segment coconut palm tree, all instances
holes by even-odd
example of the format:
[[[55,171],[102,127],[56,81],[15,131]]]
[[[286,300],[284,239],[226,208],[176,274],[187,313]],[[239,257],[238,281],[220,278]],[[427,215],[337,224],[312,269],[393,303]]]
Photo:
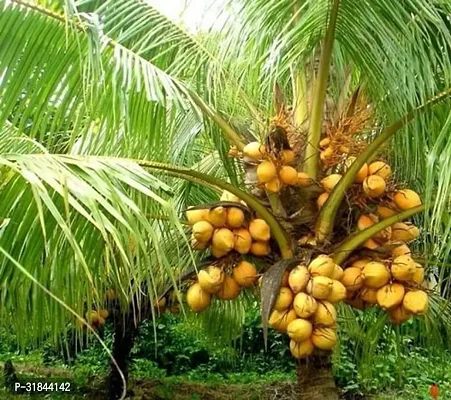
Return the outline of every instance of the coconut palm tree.
[[[420,248],[425,263],[438,265],[449,257],[447,209],[451,177],[447,172],[450,116],[442,102],[449,97],[450,6],[447,1],[418,0],[365,2],[354,0],[263,0],[221,2],[229,16],[224,26],[207,34],[192,35],[160,14],[153,6],[139,0],[47,1],[0,0],[0,142],[2,226],[0,238],[1,264],[0,321],[14,327],[20,340],[64,333],[93,309],[104,307],[106,293],[114,292],[108,303],[116,322],[117,350],[125,336],[129,343],[135,334],[124,328],[144,318],[155,318],[155,302],[170,287],[180,288],[182,276],[200,261],[201,256],[191,251],[182,212],[187,206],[215,202],[224,189],[243,200],[269,224],[276,246],[262,269],[268,271],[262,288],[263,320],[265,326],[285,267],[305,256],[305,249],[295,243],[306,232],[316,235],[315,248],[308,247],[308,257],[319,252],[333,253],[340,264],[362,243],[398,220],[428,210],[420,219],[428,229]],[[316,187],[271,195],[250,183],[253,170],[232,156],[240,153],[248,141],[268,139],[269,146],[294,148],[298,167],[317,183],[321,177],[319,141],[339,124],[370,143],[357,157],[318,214],[315,203],[318,192]],[[364,163],[382,151],[394,163],[396,175],[423,193],[424,204],[343,240],[336,229],[346,192]],[[307,398],[338,399],[327,354],[297,365],[301,392]],[[445,268],[431,270],[439,284],[439,294],[447,296],[449,288]],[[214,309],[239,316],[242,305],[238,302]],[[127,354],[114,353],[120,367],[125,368]],[[125,388],[122,383],[112,391],[114,397]],[[435,306],[429,318],[437,316]]]

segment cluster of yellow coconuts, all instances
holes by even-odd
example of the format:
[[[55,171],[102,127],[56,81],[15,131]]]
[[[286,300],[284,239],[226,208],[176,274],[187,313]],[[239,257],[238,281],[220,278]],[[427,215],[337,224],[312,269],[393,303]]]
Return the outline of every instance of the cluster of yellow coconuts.
[[[201,250],[211,246],[212,255],[217,258],[221,258],[230,252],[234,251],[240,254],[251,254],[257,256],[267,256],[270,252],[270,247],[269,242],[271,235],[269,225],[262,219],[256,218],[249,221],[246,217],[246,215],[242,208],[230,206],[218,206],[212,208],[192,209],[188,209],[186,213],[187,218],[192,230],[191,244],[194,249]]]
[[[189,308],[196,313],[205,310],[210,304],[213,296],[217,296],[220,300],[232,300],[239,296],[241,290],[254,286],[258,279],[258,272],[255,266],[251,263],[242,259],[230,271],[218,264],[213,264],[204,269],[200,270],[197,275],[197,281],[188,288],[186,295],[186,301]]]
[[[417,206],[421,204],[421,200],[417,193],[409,189],[398,190],[393,193],[387,193],[387,181],[392,174],[391,166],[383,161],[375,161],[369,164],[365,163],[356,176],[354,182],[361,185],[366,198],[376,202],[386,195],[387,199],[378,206],[378,213],[380,213],[382,218],[386,218],[395,214],[400,211],[406,210]],[[332,173],[320,181],[321,185],[324,191],[317,199],[317,203],[318,209],[322,207],[328,198],[330,193],[342,178],[342,174],[338,173]],[[341,164],[341,169],[345,172],[355,160],[355,157],[349,157]]]
[[[424,268],[412,259],[410,249],[404,244],[393,249],[390,258],[385,259],[359,259],[353,262],[350,267],[345,269],[341,281],[348,293],[347,302],[357,308],[376,305],[388,312],[390,318],[395,324],[400,324],[406,321],[413,315],[423,315],[427,310],[429,301],[427,292],[423,290],[424,286]]]
[[[337,313],[333,304],[344,300],[347,295],[346,288],[340,281],[344,270],[326,255],[319,255],[307,265],[297,265],[290,272],[286,271],[282,279],[282,283],[269,320],[269,325],[280,332],[287,333],[290,338],[290,349],[293,356],[298,359],[309,356],[315,349],[328,350],[333,349],[337,341],[336,323]]]
[[[101,310],[93,310],[89,311],[85,314],[85,318],[87,322],[88,323],[94,328],[98,328],[102,326],[106,323],[106,319],[108,318],[109,314],[108,310],[104,309],[99,309]]]
[[[290,149],[284,149],[278,155],[269,154],[266,150],[265,146],[258,142],[250,142],[243,149],[243,156],[255,161],[259,162],[256,172],[259,185],[263,187],[269,193],[279,193],[284,186],[297,186],[306,187],[310,185],[311,181],[306,173],[297,171],[291,164],[295,161],[295,153]]]

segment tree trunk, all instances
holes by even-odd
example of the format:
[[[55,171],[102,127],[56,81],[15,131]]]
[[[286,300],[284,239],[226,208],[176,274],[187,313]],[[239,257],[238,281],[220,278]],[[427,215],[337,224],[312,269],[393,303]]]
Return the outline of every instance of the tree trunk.
[[[311,400],[339,400],[339,393],[332,374],[332,368],[331,361],[329,356],[312,356],[305,360],[301,360],[297,362],[296,367],[297,382],[298,384],[300,399]]]
[[[115,315],[114,326],[115,330],[112,354],[126,380],[127,386],[128,383],[130,355],[138,329],[137,323],[133,317],[133,313],[128,313],[125,317],[122,313],[118,313]],[[115,365],[111,362],[111,366],[109,378],[109,400],[115,400],[120,399],[124,389],[122,380],[120,374]]]

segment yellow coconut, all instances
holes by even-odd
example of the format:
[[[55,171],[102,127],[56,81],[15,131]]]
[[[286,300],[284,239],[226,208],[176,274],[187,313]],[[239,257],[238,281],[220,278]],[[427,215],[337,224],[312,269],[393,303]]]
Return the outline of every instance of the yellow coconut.
[[[335,268],[335,264],[332,258],[331,258],[326,255],[320,255],[313,259],[310,263],[308,267],[309,272],[311,276],[322,276],[331,277],[333,273]]]
[[[343,269],[338,265],[336,263],[334,266],[334,270],[331,276],[331,279],[335,280],[340,281],[344,273]]]
[[[389,311],[389,316],[391,321],[395,324],[401,324],[405,322],[409,319],[411,318],[412,314],[406,311],[402,305],[390,310]]]
[[[291,307],[294,298],[293,293],[288,287],[281,287],[280,289],[273,308],[276,310],[281,311],[285,310]]]
[[[402,255],[395,258],[392,263],[391,268],[391,272],[394,278],[399,281],[407,281],[412,280],[415,273],[416,267],[415,263],[410,255]]]
[[[198,282],[189,287],[186,296],[186,300],[189,307],[192,311],[196,312],[200,312],[206,309],[210,305],[211,299],[211,295],[202,289],[202,288]]]
[[[282,152],[281,157],[282,161],[284,164],[288,164],[294,161],[295,159],[295,154],[292,150],[288,149],[284,149]]]
[[[191,242],[191,247],[195,250],[201,250],[206,249],[209,245],[211,243],[207,242],[203,242],[199,241],[195,238],[192,235],[191,239],[190,244]]]
[[[209,242],[212,237],[214,229],[214,228],[209,222],[205,221],[200,221],[198,222],[197,222],[193,225],[192,230],[193,237],[197,240],[201,242]]]
[[[320,181],[321,185],[324,189],[327,192],[331,192],[338,183],[342,176],[341,174],[332,174],[325,177],[325,178]]]
[[[234,228],[238,228],[242,226],[244,224],[245,220],[245,215],[242,209],[235,207],[229,207],[227,210],[227,218],[226,222],[229,227]]]
[[[235,202],[240,203],[241,201],[241,199],[235,195],[228,191],[224,190],[220,198],[220,201]]]
[[[272,312],[268,322],[270,327],[274,328],[283,333],[287,331],[287,328],[290,323],[297,318],[296,312],[293,308],[289,310],[279,311],[275,310]]]
[[[98,325],[103,326],[106,322],[106,321],[103,317],[102,318],[99,314]],[[164,308],[163,311],[161,312],[164,312]]]
[[[269,182],[275,178],[277,177],[277,172],[275,164],[271,161],[270,160],[266,160],[259,164],[257,168],[257,175],[259,182],[264,183]]]
[[[330,148],[326,148],[325,150],[321,151],[320,156],[321,161],[325,162],[333,156],[333,150]]]
[[[310,337],[312,333],[313,327],[311,322],[305,319],[297,318],[291,322],[287,327],[287,333],[291,340],[298,342],[302,342],[306,340]]]
[[[415,239],[419,236],[420,232],[418,228],[414,225],[401,222],[392,225],[392,232],[391,239],[394,241],[402,241],[407,242],[411,241]]]
[[[424,282],[424,276],[425,272],[423,267],[418,263],[415,263],[415,272],[412,278],[412,281],[417,284],[420,285]]]
[[[216,258],[220,258],[225,256],[230,250],[228,250],[216,247],[215,245],[212,245],[211,248],[212,255]]]
[[[386,163],[382,161],[375,161],[369,165],[368,170],[369,175],[377,175],[381,177],[385,180],[386,180],[391,176],[392,172],[391,167]]]
[[[223,283],[220,289],[216,294],[221,300],[231,300],[237,298],[240,293],[240,287],[237,282],[233,279],[233,277],[229,275],[225,275]]]
[[[329,146],[330,143],[330,139],[328,138],[324,138],[319,142],[319,146],[322,148],[326,148],[325,147]]]
[[[297,184],[302,187],[308,187],[310,186],[312,182],[308,174],[304,172],[298,172],[297,175]]]
[[[233,232],[226,228],[223,228],[216,230],[213,235],[212,242],[214,247],[220,250],[226,251],[230,251],[234,248],[235,238]]]
[[[282,183],[279,178],[277,178],[277,177],[266,183],[265,184],[264,186],[267,192],[272,193],[279,193],[282,188]]]
[[[270,247],[268,242],[264,242],[256,241],[257,242],[253,242],[251,246],[250,253],[256,256],[261,256],[259,257],[265,256],[270,254]]]
[[[265,146],[260,143],[255,141],[256,142],[251,142],[244,146],[243,151],[243,155],[247,157],[251,158],[255,160],[260,160],[266,155],[266,151]]]
[[[247,288],[253,286],[257,282],[258,278],[258,272],[254,265],[246,261],[240,261],[237,266],[232,269],[232,275],[235,280],[239,286]]]
[[[359,293],[360,298],[369,304],[377,304],[377,293],[378,289],[363,287]]]
[[[252,238],[249,231],[245,228],[238,228],[240,229],[235,229],[233,230],[234,238],[234,250],[239,253],[242,254],[246,254],[250,251],[252,243]]]
[[[306,340],[298,343],[298,342],[291,340],[290,343],[290,350],[293,357],[297,359],[301,359],[309,356],[313,352],[314,348],[313,342],[309,339]]]
[[[369,259],[365,258],[363,259],[359,259],[355,261],[351,264],[351,268],[352,267],[363,269],[365,266],[365,265],[372,261]]]
[[[423,314],[427,311],[429,302],[427,293],[421,290],[411,290],[406,293],[403,300],[403,306],[406,311],[414,314],[419,315]]]
[[[209,211],[207,219],[210,224],[217,228],[224,227],[227,221],[227,211],[224,207],[220,206],[221,207],[216,207],[212,209]]]
[[[356,291],[362,288],[363,284],[362,271],[360,268],[356,267],[350,267],[345,269],[343,275],[341,279],[341,283],[346,287],[347,291],[352,292]]]
[[[86,313],[85,316],[86,320],[93,325],[98,325],[100,316],[97,311],[93,310],[91,311]]]
[[[331,327],[336,325],[337,314],[335,308],[331,302],[325,301],[318,301],[318,307],[315,313],[312,318],[312,321],[315,326],[320,326]]]
[[[398,212],[392,207],[391,207],[387,204],[378,204],[376,208],[378,215],[383,219],[385,219],[390,217],[396,214]]]
[[[325,192],[318,196],[316,203],[317,203],[318,209],[321,209],[322,207],[326,202],[329,196],[329,193]]]
[[[268,224],[262,219],[253,219],[250,223],[249,227],[249,231],[251,235],[253,240],[258,241],[268,241],[270,238],[270,229]]]
[[[284,166],[280,169],[279,173],[279,177],[282,182],[287,185],[296,185],[297,183],[298,175],[296,169],[290,166]]]
[[[322,276],[316,276],[311,278],[307,285],[306,289],[307,293],[314,297],[316,299],[324,300],[328,298],[331,293],[333,285],[333,280],[328,277]]]
[[[327,298],[327,301],[334,303],[342,301],[346,298],[347,292],[346,288],[345,287],[341,282],[337,280],[333,280],[332,290],[330,294]]]
[[[365,163],[358,172],[354,180],[354,182],[358,183],[362,183],[368,175],[368,165],[369,164]],[[345,170],[349,169],[349,168],[356,159],[357,158],[353,156],[346,158],[345,165]]]
[[[403,244],[399,246],[394,248],[391,252],[391,255],[395,258],[402,255],[411,255],[411,251],[409,247],[407,245]]]
[[[403,300],[405,292],[405,289],[403,285],[399,283],[395,283],[391,284],[388,284],[378,290],[377,295],[377,301],[380,307],[385,310],[389,310],[401,304]]]
[[[336,330],[332,328],[324,327],[318,327],[313,330],[312,334],[311,339],[315,347],[324,350],[330,350],[334,348],[337,342],[337,337]]]
[[[359,218],[357,222],[357,227],[359,230],[363,230],[368,228],[377,223],[378,222],[378,218],[373,214],[362,214]]]
[[[407,210],[415,207],[421,205],[421,200],[419,196],[415,191],[408,189],[404,189],[396,192],[394,196],[394,201],[397,207],[401,210]]]
[[[300,318],[308,318],[316,312],[318,305],[317,301],[311,296],[303,292],[299,292],[295,297],[293,302],[293,306],[296,313]]]
[[[280,286],[283,287],[289,287],[289,272],[285,270],[282,276],[282,278]]]
[[[379,262],[372,261],[365,265],[362,271],[362,277],[364,282],[364,286],[369,288],[378,289],[385,285],[389,282],[391,276],[389,271],[387,267],[383,264]]]
[[[193,226],[196,222],[203,221],[207,220],[209,211],[209,209],[191,209],[189,208],[186,212],[186,216],[189,224]]]
[[[304,291],[310,278],[310,275],[306,266],[298,265],[291,270],[289,274],[288,280],[288,284],[294,294]]]
[[[378,248],[379,246],[379,244],[374,240],[371,238],[364,242],[362,246],[371,250],[374,250]]]
[[[99,316],[104,319],[107,319],[109,315],[109,313],[107,309],[102,309],[98,311]],[[158,304],[160,305],[160,302],[164,300],[164,304],[161,305],[161,307],[164,307],[166,302],[166,298],[163,297]]]
[[[375,198],[379,197],[385,192],[386,186],[385,180],[381,177],[377,175],[369,175],[363,182],[363,189],[366,195],[371,198]]]
[[[213,294],[220,290],[221,287],[224,280],[224,274],[222,268],[218,267],[214,265],[211,265],[204,269],[198,272],[198,281],[202,289],[208,293]]]
[[[382,230],[378,232],[373,236],[374,240],[380,242],[380,243],[384,243],[390,240],[391,238],[391,227],[387,227]]]

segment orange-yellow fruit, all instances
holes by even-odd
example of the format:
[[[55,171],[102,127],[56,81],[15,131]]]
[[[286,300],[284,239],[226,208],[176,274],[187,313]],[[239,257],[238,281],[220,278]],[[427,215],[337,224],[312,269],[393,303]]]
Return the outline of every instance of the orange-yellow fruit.
[[[210,265],[205,269],[199,271],[198,276],[198,282],[202,289],[208,293],[212,294],[218,292],[220,289],[224,280],[224,274],[222,268],[218,267],[214,265]]]
[[[334,303],[342,301],[346,298],[347,294],[347,291],[345,287],[341,282],[337,280],[333,280],[332,290],[327,299],[330,303]]]
[[[331,279],[335,280],[340,281],[344,273],[344,271],[339,265],[335,264],[334,266],[334,270],[331,276]]]
[[[260,143],[255,141],[256,142],[251,142],[244,146],[243,151],[243,155],[244,155],[255,160],[260,160],[266,155],[266,151],[265,146]]]
[[[377,301],[380,307],[385,310],[389,310],[401,304],[403,300],[405,292],[405,289],[403,285],[399,283],[395,283],[391,284],[388,284],[379,289],[377,293]]]
[[[331,293],[333,285],[333,281],[329,277],[321,276],[316,276],[311,278],[307,285],[306,289],[307,293],[314,297],[316,299],[324,300],[328,298]]]
[[[383,219],[389,218],[397,213],[397,211],[389,206],[389,205],[378,204],[376,208],[378,215]]]
[[[329,193],[325,192],[318,196],[316,203],[317,203],[318,209],[321,209],[322,207],[326,202],[329,196]]]
[[[354,182],[358,183],[362,183],[368,175],[368,165],[369,164],[365,163],[358,172],[354,180]],[[356,157],[352,156],[346,159],[345,164],[345,172],[351,166],[354,161],[355,161]]]
[[[99,323],[99,321],[100,315],[94,310],[91,311],[86,313],[85,316],[86,320],[93,325],[95,325]]]
[[[380,196],[385,192],[386,186],[385,180],[381,177],[377,175],[369,175],[363,182],[363,189],[366,195],[371,198],[375,198]]]
[[[226,249],[219,248],[214,245],[212,245],[211,248],[212,255],[216,258],[220,258],[225,256],[229,251],[230,250],[224,250]]]
[[[421,205],[421,200],[419,196],[415,191],[408,189],[404,189],[396,192],[394,197],[394,201],[397,207],[401,210],[407,210],[415,207]]]
[[[191,242],[191,247],[195,250],[201,250],[206,249],[209,245],[211,243],[207,242],[203,242],[199,241],[195,238],[192,235],[191,239],[190,244]]]
[[[249,231],[245,228],[238,228],[240,229],[235,229],[233,230],[234,238],[234,247],[233,249],[237,252],[241,254],[246,254],[250,251],[252,243],[252,238]]]
[[[275,178],[268,182],[264,185],[267,192],[272,193],[279,193],[282,188],[282,183],[278,177]]]
[[[425,272],[423,267],[418,263],[415,263],[415,272],[413,276],[412,281],[417,284],[420,285],[424,282],[424,276]]]
[[[332,258],[331,258],[326,255],[319,255],[309,263],[308,270],[311,276],[322,276],[331,277],[333,273],[335,268],[335,264]]]
[[[102,309],[98,311],[99,316],[104,319],[107,319],[109,315],[109,313],[107,309]],[[163,299],[164,300],[164,304],[161,305],[161,307],[164,307],[166,303],[166,298],[163,297],[158,304],[160,307],[160,303]]]
[[[297,318],[291,322],[287,327],[287,333],[291,340],[298,342],[302,342],[306,340],[311,336],[313,329],[312,323],[305,319]]]
[[[369,304],[377,304],[377,293],[378,289],[368,288],[364,287],[359,293],[360,298]]]
[[[325,162],[333,156],[333,150],[330,148],[326,148],[325,150],[321,151],[320,156],[321,161]]]
[[[377,223],[378,221],[377,217],[373,214],[362,214],[359,218],[357,224],[357,226],[359,230],[363,230],[368,228]]]
[[[412,317],[411,313],[407,312],[402,305],[399,306],[390,310],[389,311],[389,316],[391,321],[395,324],[401,324],[405,322]]]
[[[219,250],[227,251],[227,252],[233,249],[234,247],[235,242],[235,238],[233,232],[226,228],[222,228],[215,231],[212,238],[212,242],[213,246]]]
[[[275,310],[272,312],[268,322],[270,327],[274,328],[283,333],[287,331],[287,328],[290,323],[297,318],[296,312],[292,309],[288,310],[280,311]]]
[[[220,289],[216,294],[221,300],[231,300],[237,298],[240,293],[240,287],[236,281],[229,275],[225,275],[224,280]]]
[[[311,184],[311,180],[308,174],[304,172],[298,172],[297,175],[297,184],[302,187],[309,187]]]
[[[239,286],[247,288],[253,286],[257,282],[258,276],[258,272],[254,265],[246,261],[241,261],[237,266],[233,268],[232,273],[234,279],[238,284]]]
[[[392,225],[392,232],[391,239],[394,241],[402,241],[407,242],[411,241],[415,239],[419,236],[420,232],[418,228],[414,225],[401,222]]]
[[[415,273],[416,267],[414,262],[410,255],[402,255],[395,258],[392,263],[391,268],[391,272],[394,278],[399,281],[407,281],[412,280]]]
[[[320,326],[331,327],[336,325],[337,314],[335,308],[331,302],[325,301],[318,302],[318,307],[315,313],[312,318],[312,321],[315,326]]]
[[[256,256],[261,256],[259,257],[265,256],[270,254],[270,247],[268,242],[264,242],[256,241],[257,242],[253,242],[251,246],[250,253]]]
[[[391,276],[389,271],[385,265],[379,262],[372,261],[365,265],[362,271],[362,276],[365,286],[374,289],[378,289],[385,285],[389,282]]]
[[[304,291],[310,278],[310,275],[306,266],[298,265],[291,270],[289,274],[288,280],[288,284],[294,294]]]
[[[406,293],[403,300],[403,306],[406,311],[418,315],[422,315],[427,311],[429,302],[427,293],[421,290],[411,290]]]
[[[373,237],[375,240],[383,243],[388,241],[391,237],[391,227],[387,227],[382,230],[376,233]]]
[[[196,222],[203,221],[207,220],[209,211],[208,209],[190,209],[190,208],[186,211],[186,215],[189,225],[194,225]]]
[[[331,192],[338,183],[342,176],[341,174],[331,174],[322,179],[320,183],[326,192]]]
[[[320,141],[319,146],[323,148],[329,146],[330,142],[330,139],[328,138],[324,138]]]
[[[258,241],[268,241],[270,238],[270,228],[268,224],[262,219],[253,219],[250,223],[249,227],[249,231],[253,240]]]
[[[199,283],[194,283],[188,290],[186,296],[186,300],[189,307],[192,311],[196,312],[200,312],[206,309],[210,305],[211,299],[211,295],[203,290]]]
[[[296,185],[298,177],[298,173],[297,173],[296,169],[290,166],[284,166],[280,169],[279,173],[279,177],[282,182],[287,185]]]
[[[344,271],[343,277],[341,279],[341,283],[346,287],[347,291],[352,292],[356,291],[362,288],[363,284],[362,271],[360,268],[356,267],[349,267],[351,268],[346,268]]]
[[[281,311],[285,310],[291,307],[293,300],[294,297],[292,291],[287,287],[281,287],[280,289],[273,308],[276,310]]]
[[[368,264],[371,260],[366,258],[364,259],[359,259],[353,262],[351,266],[352,267],[363,269],[367,263]]]
[[[313,352],[314,348],[313,342],[309,339],[306,340],[298,343],[298,342],[291,340],[290,343],[290,349],[291,353],[294,358],[299,359],[307,357]]]
[[[214,229],[214,228],[209,222],[205,221],[199,221],[194,224],[192,228],[192,232],[193,236],[197,241],[204,242],[209,242],[212,237]]]
[[[362,246],[371,250],[374,250],[378,248],[379,246],[379,244],[374,240],[370,238],[371,239],[366,240]]]
[[[238,228],[242,226],[244,224],[245,220],[245,215],[242,209],[235,207],[229,207],[227,211],[227,225],[232,228]]]
[[[392,172],[391,168],[387,163],[380,161],[375,161],[369,165],[368,170],[369,175],[377,175],[381,177],[385,180],[386,180],[391,176]]]
[[[220,198],[220,201],[234,202],[241,203],[241,199],[235,195],[230,192],[226,190],[224,190]]]
[[[103,317],[99,316],[98,323],[98,325],[103,326],[106,322],[106,321]]]
[[[293,306],[296,314],[301,318],[308,318],[316,312],[318,305],[317,301],[311,296],[303,292],[299,292],[295,297],[293,302]]]
[[[284,149],[282,152],[281,157],[282,161],[284,164],[288,164],[294,161],[295,159],[295,154],[292,150],[288,149]]]
[[[394,248],[391,252],[392,256],[395,258],[402,255],[411,255],[411,251],[409,247],[407,245],[403,244],[399,246]]]
[[[227,210],[223,207],[215,207],[209,211],[207,219],[210,224],[217,228],[222,228],[220,227],[226,226],[225,225],[227,221]]]
[[[259,182],[264,183],[270,182],[272,180],[277,177],[277,172],[275,164],[271,161],[267,160],[259,164],[257,168],[257,175]]]
[[[330,350],[334,348],[337,342],[337,335],[335,329],[331,328],[323,327],[316,327],[313,331],[311,339],[315,347],[324,350]]]

